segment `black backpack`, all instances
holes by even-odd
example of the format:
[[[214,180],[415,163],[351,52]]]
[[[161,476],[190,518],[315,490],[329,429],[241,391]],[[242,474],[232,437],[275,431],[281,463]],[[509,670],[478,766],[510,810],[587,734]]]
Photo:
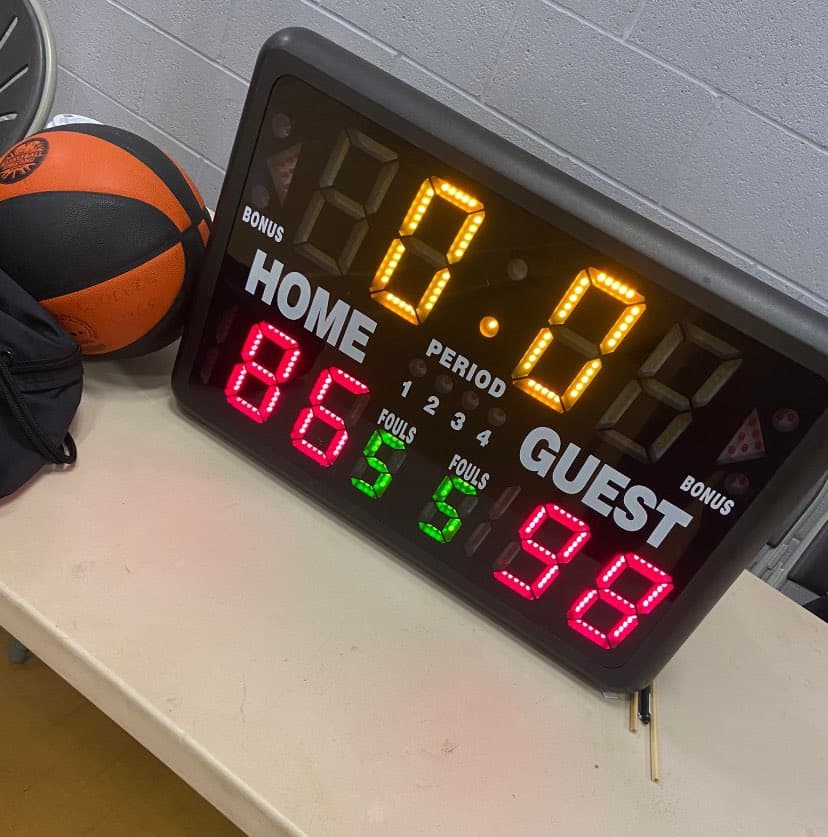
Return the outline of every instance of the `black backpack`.
[[[81,398],[83,371],[79,347],[44,308],[0,269],[0,497],[10,494],[25,483],[46,464],[68,465],[76,460],[76,448],[68,429]]]

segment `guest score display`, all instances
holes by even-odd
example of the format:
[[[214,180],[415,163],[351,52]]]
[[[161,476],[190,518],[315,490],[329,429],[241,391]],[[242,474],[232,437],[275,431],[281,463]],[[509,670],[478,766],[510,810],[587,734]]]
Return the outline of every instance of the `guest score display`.
[[[634,689],[650,678],[712,603],[700,580],[716,591],[750,558],[719,547],[792,457],[825,454],[812,440],[828,404],[828,388],[816,365],[774,348],[774,341],[735,325],[721,307],[691,303],[669,270],[555,206],[554,194],[540,199],[476,159],[499,142],[421,96],[310,34],[292,32],[264,51],[231,165],[200,295],[176,366],[175,389],[184,406],[357,527],[442,580],[560,661],[601,684]],[[451,144],[453,119],[463,143]],[[515,164],[527,165],[526,155],[514,149]]]

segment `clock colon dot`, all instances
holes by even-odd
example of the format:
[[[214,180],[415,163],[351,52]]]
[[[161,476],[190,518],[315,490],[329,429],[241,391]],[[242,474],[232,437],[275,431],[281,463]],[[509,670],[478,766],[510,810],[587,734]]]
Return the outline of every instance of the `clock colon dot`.
[[[528,276],[528,266],[525,260],[518,258],[513,258],[509,260],[507,267],[507,274],[509,279],[513,281],[522,281]]]
[[[488,338],[493,338],[498,334],[500,326],[499,322],[495,317],[487,316],[482,318],[479,325],[479,330],[482,336]]]

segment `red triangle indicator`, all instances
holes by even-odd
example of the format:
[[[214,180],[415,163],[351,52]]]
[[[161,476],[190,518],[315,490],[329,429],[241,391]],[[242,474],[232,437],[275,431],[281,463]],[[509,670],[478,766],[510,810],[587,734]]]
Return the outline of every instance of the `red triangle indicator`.
[[[721,452],[717,460],[717,464],[722,465],[743,462],[763,457],[766,452],[762,429],[757,410],[754,408]]]

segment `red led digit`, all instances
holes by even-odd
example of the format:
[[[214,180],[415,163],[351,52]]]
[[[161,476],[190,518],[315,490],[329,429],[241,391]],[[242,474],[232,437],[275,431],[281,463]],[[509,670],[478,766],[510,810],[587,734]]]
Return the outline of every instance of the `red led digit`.
[[[617,646],[624,639],[637,627],[638,618],[635,612],[635,606],[626,599],[608,590],[598,590],[594,588],[584,592],[573,604],[567,612],[568,623],[571,628],[599,646],[606,649]],[[610,630],[609,634],[605,633],[586,621],[585,617],[589,611],[598,601],[603,601],[621,613],[621,617]]]
[[[571,628],[602,648],[608,649],[617,647],[635,630],[639,622],[639,615],[651,613],[673,589],[672,579],[666,572],[632,553],[616,555],[596,576],[596,586],[583,592],[570,607],[567,613],[568,622]],[[627,570],[632,571],[650,581],[651,585],[635,603],[616,593],[609,588]],[[597,601],[602,601],[620,613],[618,621],[605,633],[587,621],[586,616]]]
[[[667,573],[633,553],[627,553],[616,556],[599,574],[596,580],[596,586],[599,590],[608,589],[626,569],[632,570],[651,582],[652,586],[641,596],[635,604],[637,614],[650,614],[670,592],[673,588],[672,579]]]
[[[312,388],[309,398],[309,405],[300,412],[291,431],[291,439],[294,447],[322,467],[329,467],[337,460],[348,441],[349,435],[343,418],[324,406],[323,402],[334,385],[338,386],[357,396],[368,395],[370,391],[367,386],[339,368],[331,367],[321,371]],[[335,431],[324,449],[312,443],[306,436],[315,419],[320,421]]]
[[[553,503],[547,503],[539,506],[533,510],[518,530],[523,551],[540,561],[543,567],[536,577],[530,581],[523,580],[506,568],[495,571],[493,575],[500,582],[527,599],[539,599],[556,579],[559,572],[559,565],[569,563],[584,546],[590,536],[590,530],[587,524]],[[569,530],[572,534],[555,553],[535,539],[539,530],[547,520],[552,520]]]
[[[281,394],[279,384],[286,382],[292,377],[301,354],[297,341],[267,322],[261,322],[251,326],[242,349],[241,356],[242,362],[235,365],[230,373],[225,389],[225,394],[230,405],[255,422],[264,423],[274,411]],[[257,358],[265,340],[284,350],[275,370],[267,369]],[[254,404],[242,394],[248,375],[267,387],[258,404]]]

